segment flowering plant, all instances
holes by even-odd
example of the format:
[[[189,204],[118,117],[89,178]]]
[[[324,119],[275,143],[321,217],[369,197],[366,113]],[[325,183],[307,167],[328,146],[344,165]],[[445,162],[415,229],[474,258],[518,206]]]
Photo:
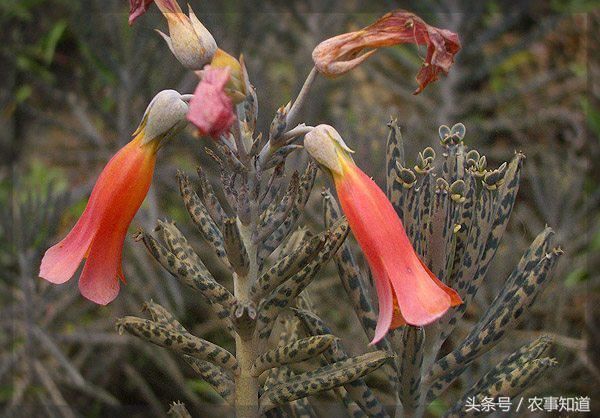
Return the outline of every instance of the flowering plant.
[[[239,418],[287,411],[294,415],[315,414],[309,398],[333,390],[351,416],[422,416],[425,408],[480,356],[492,348],[529,308],[552,271],[562,251],[551,247],[552,232],[548,227],[534,240],[494,301],[463,341],[443,356],[440,349],[471,302],[495,254],[515,201],[523,157],[520,153],[497,169],[488,169],[485,157],[464,145],[465,126],[440,127],[441,164],[433,147],[422,150],[413,169],[407,167],[398,122],[390,121],[387,143],[385,192],[353,161],[351,149],[332,126],[298,124],[316,76],[334,77],[350,71],[382,47],[408,43],[427,46],[427,54],[417,76],[417,93],[450,69],[460,46],[457,34],[431,26],[410,12],[392,11],[368,27],[323,41],[313,51],[314,66],[295,100],[278,111],[267,134],[256,134],[257,98],[242,56],[238,59],[217,47],[216,41],[192,11],[185,15],[175,0],[155,0],[169,27],[169,35],[161,34],[176,59],[200,78],[193,95],[167,90],[156,94],[129,143],[110,160],[99,178],[82,216],[67,237],[45,252],[39,276],[55,284],[71,279],[83,258],[87,259],[79,281],[82,295],[96,303],[109,304],[119,293],[121,254],[125,235],[150,186],[158,150],[190,121],[198,135],[210,137],[220,154],[210,153],[220,168],[221,187],[226,203],[218,198],[202,167],[198,170],[200,191],[198,195],[186,173],[178,172],[179,190],[192,222],[233,278],[233,290],[218,282],[174,222],[158,222],[159,239],[143,229],[135,234],[156,261],[184,285],[199,293],[215,312],[235,344],[235,354],[207,340],[194,336],[165,308],[149,300],[145,306],[151,319],[127,316],[118,320],[118,329],[176,352],[233,408]],[[307,288],[329,261],[333,259],[349,300],[372,347],[366,346],[363,354],[351,356],[309,303]],[[469,398],[514,396],[555,363],[543,354],[551,342],[543,336],[502,360],[465,393],[447,414],[458,415]],[[324,229],[313,234],[298,226],[318,174],[333,181],[338,200],[327,189],[323,193]],[[303,173],[286,174],[287,157],[304,149],[310,159]],[[388,384],[386,401],[367,384],[366,375],[381,372]],[[351,234],[367,260],[375,287],[353,257]],[[153,2],[131,0],[130,23],[140,18]],[[183,404],[173,404],[174,416],[188,416]]]

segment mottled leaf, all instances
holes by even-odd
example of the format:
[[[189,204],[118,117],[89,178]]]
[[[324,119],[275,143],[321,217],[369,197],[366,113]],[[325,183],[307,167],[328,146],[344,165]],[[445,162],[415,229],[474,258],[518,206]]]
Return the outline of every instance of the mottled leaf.
[[[363,376],[377,369],[393,356],[381,351],[375,351],[351,358],[329,365],[321,367],[315,370],[290,377],[286,382],[283,382],[267,390],[260,398],[260,411],[263,413],[278,405],[311,395],[343,385]]]
[[[361,411],[371,417],[376,417],[383,418],[388,416],[383,406],[375,396],[372,391],[361,378],[353,381],[343,386],[344,391],[338,391],[338,394],[341,398],[349,412],[354,416],[358,412],[355,408],[354,402],[359,406]],[[332,333],[331,329],[315,314],[302,309],[292,308],[293,312],[301,321],[307,332],[311,335],[328,334]],[[324,357],[330,364],[346,360],[349,357],[338,342],[323,353]]]
[[[292,144],[290,145],[285,145],[279,148],[274,152],[272,154],[269,159],[268,158],[262,167],[263,170],[267,170],[285,162],[286,158],[294,151],[302,148],[302,145]]]
[[[226,266],[230,267],[224,247],[223,237],[221,232],[210,216],[206,208],[196,193],[193,191],[188,178],[183,172],[179,171],[177,175],[181,194],[183,198],[186,208],[192,220],[204,238],[213,248],[218,258],[222,260]]]
[[[406,326],[402,336],[402,344],[403,348],[399,363],[399,381],[398,386],[400,399],[404,408],[404,413],[410,416],[419,404],[421,384],[421,372],[423,361],[425,334],[423,327]]]
[[[271,267],[262,274],[252,286],[250,292],[250,298],[257,302],[270,293],[282,283],[293,275],[297,273],[313,259],[323,247],[327,239],[328,233],[324,231],[310,239],[305,240],[296,248],[290,253],[279,260]]]
[[[205,207],[213,220],[218,225],[222,224],[223,220],[227,216],[219,201],[209,180],[206,174],[202,168],[198,165],[197,172],[200,182],[201,197]]]
[[[299,190],[293,206],[283,223],[269,236],[268,236],[259,250],[258,255],[260,260],[263,260],[279,246],[288,235],[293,228],[300,217],[312,190],[318,170],[317,166],[312,161],[308,163],[305,171],[301,177],[300,181]]]
[[[188,260],[183,260],[179,259],[162,245],[153,237],[141,229],[136,236],[136,240],[142,240],[150,253],[165,269],[184,284],[201,293],[215,310],[215,312],[220,319],[224,321],[230,331],[234,330],[229,317],[231,313],[232,308],[235,303],[235,298],[225,287],[220,284],[210,275],[206,275],[204,271],[196,264],[192,263]]]
[[[237,275],[241,277],[246,277],[248,273],[250,262],[248,254],[239,231],[236,218],[225,218],[222,225],[224,245],[225,250],[230,263]]]
[[[235,372],[238,370],[238,365],[234,356],[226,350],[212,343],[192,335],[187,332],[175,332],[165,326],[150,320],[130,316],[126,316],[117,321],[117,327],[120,334],[125,330],[131,334],[162,347],[168,348],[181,354],[186,354],[201,360],[206,360]]]
[[[330,347],[336,338],[332,335],[318,335],[305,338],[294,341],[286,345],[275,348],[263,354],[256,359],[252,367],[251,372],[252,376],[258,376],[266,370],[283,365],[294,363],[310,359],[318,355]]]
[[[312,280],[320,269],[325,263],[338,249],[345,239],[349,231],[349,227],[345,218],[341,218],[329,231],[329,237],[323,248],[314,259],[297,273],[281,285],[260,304],[257,322],[257,331],[260,338],[268,338],[271,332],[273,321],[281,310],[289,306],[293,301],[306,287]]]
[[[234,397],[235,387],[233,379],[228,375],[226,370],[208,361],[198,359],[188,355],[184,355],[184,360],[190,365],[200,378],[210,384],[215,390],[225,401],[231,405],[234,403]]]
[[[533,269],[524,272],[512,283],[507,283],[511,290],[504,292],[505,296],[495,309],[497,308],[497,314],[492,316],[485,324],[477,324],[469,334],[456,349],[438,361],[431,370],[428,376],[428,382],[432,382],[428,398],[432,399],[448,387],[464,370],[473,360],[496,345],[506,332],[518,324],[519,319],[525,311],[533,302],[550,275],[562,251],[555,249],[550,253],[543,256]]]

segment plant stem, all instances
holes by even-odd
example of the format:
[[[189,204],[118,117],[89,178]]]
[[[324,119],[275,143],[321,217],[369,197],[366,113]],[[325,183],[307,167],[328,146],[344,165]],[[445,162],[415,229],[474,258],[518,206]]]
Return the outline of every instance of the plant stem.
[[[298,95],[291,107],[286,118],[286,123],[287,127],[295,126],[297,122],[298,112],[302,107],[308,96],[308,93],[318,73],[317,69],[314,66],[311,71],[307,77]]]
[[[258,399],[259,383],[257,378],[252,376],[250,372],[258,353],[257,339],[254,335],[254,321],[250,329],[239,329],[236,335],[236,357],[241,370],[235,379],[235,409],[237,418],[259,418]],[[250,225],[244,225],[238,222],[241,237],[246,247],[250,262],[249,271],[247,277],[239,277],[234,273],[234,295],[243,304],[250,303],[249,293],[252,284],[257,278],[258,271],[257,256],[257,246],[252,241],[252,233],[257,220],[256,215],[252,210]]]

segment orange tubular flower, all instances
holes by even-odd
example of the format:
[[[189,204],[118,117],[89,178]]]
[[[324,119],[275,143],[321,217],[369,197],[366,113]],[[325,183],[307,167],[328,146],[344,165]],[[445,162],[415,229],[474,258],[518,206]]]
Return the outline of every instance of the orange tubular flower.
[[[61,284],[67,281],[73,276],[83,259],[87,258],[79,282],[79,288],[83,296],[96,303],[105,305],[115,299],[119,291],[119,278],[125,282],[121,264],[123,244],[129,225],[146,196],[152,179],[157,152],[163,142],[185,126],[185,117],[188,107],[183,96],[172,90],[166,90],[159,93],[150,103],[138,128],[133,135],[133,139],[110,160],[100,175],[94,187],[85,210],[74,227],[64,239],[46,251],[41,263],[39,276],[52,283]]]
[[[461,46],[457,34],[450,31],[430,26],[415,14],[401,10],[396,10],[385,15],[371,25],[358,31],[342,34],[326,40],[319,44],[313,51],[313,60],[318,71],[327,76],[334,77],[345,73],[359,65],[373,54],[378,48],[407,43],[422,45],[427,45],[427,55],[416,78],[419,85],[414,94],[418,94],[431,82],[436,81],[440,72],[447,74],[454,61],[454,55],[460,50]]]
[[[349,154],[350,150],[333,127],[326,125],[319,125],[305,136],[304,144],[306,149],[320,165],[328,169],[332,174],[342,209],[349,222],[352,232],[364,253],[373,274],[375,281],[379,304],[379,316],[372,345],[381,340],[389,330],[407,324],[418,326],[429,324],[439,318],[451,307],[462,303],[460,296],[452,289],[440,281],[419,258],[408,239],[403,226],[393,207],[380,188],[363,172],[356,166]]]

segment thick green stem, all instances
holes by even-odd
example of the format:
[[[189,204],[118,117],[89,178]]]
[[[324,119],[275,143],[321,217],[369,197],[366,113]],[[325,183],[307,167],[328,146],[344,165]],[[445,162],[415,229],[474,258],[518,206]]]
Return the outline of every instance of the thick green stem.
[[[258,394],[259,388],[259,383],[257,378],[251,375],[251,370],[255,360],[258,356],[258,346],[257,341],[253,334],[254,322],[247,322],[252,329],[239,329],[236,338],[236,357],[240,367],[240,371],[235,380],[235,409],[237,418],[255,418],[259,417]],[[243,304],[250,303],[250,299],[249,294],[252,283],[257,279],[258,270],[257,259],[257,247],[252,241],[252,231],[256,219],[254,215],[249,225],[243,225],[240,221],[238,224],[240,230],[240,234],[247,250],[250,262],[249,271],[247,277],[239,277],[234,274],[234,292],[237,299]]]

